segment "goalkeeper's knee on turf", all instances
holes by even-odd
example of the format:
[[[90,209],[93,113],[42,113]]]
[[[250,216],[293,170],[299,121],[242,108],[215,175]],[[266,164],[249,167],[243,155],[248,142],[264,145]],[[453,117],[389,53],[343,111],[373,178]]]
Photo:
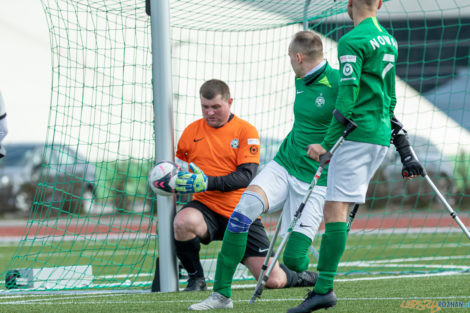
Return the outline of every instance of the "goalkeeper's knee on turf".
[[[245,191],[242,195],[240,200],[238,204],[234,210],[229,220],[227,227],[229,231],[233,233],[237,233],[248,232],[249,228],[254,220],[263,213],[265,205],[263,200],[259,194],[255,192],[249,191]]]
[[[312,241],[309,237],[301,233],[297,232],[292,232],[291,236],[290,236],[283,254],[283,261],[286,266],[290,269],[297,272],[302,272],[307,270],[309,264],[308,251]]]

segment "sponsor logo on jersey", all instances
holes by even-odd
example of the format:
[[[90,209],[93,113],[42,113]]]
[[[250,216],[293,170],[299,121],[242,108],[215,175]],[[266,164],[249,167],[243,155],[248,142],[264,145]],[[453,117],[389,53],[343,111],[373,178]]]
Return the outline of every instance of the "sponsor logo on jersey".
[[[297,90],[296,93],[296,94],[300,94],[304,92],[305,91],[301,91]]]
[[[324,97],[323,97],[322,93],[316,98],[315,102],[316,106],[320,108],[321,107],[326,103],[324,102],[326,102]]]
[[[395,62],[395,55],[391,54],[384,54],[383,61],[388,62]]]
[[[200,138],[197,139],[196,138],[192,141],[196,142],[200,141],[204,139],[204,137]]]
[[[343,71],[342,71],[344,76],[350,76],[353,72],[353,68],[351,64],[349,63],[345,63],[343,67]]]
[[[356,56],[354,55],[342,55],[344,56],[340,56],[340,63],[345,63],[347,62],[352,63],[356,63]]]
[[[350,77],[348,78],[342,78],[341,77],[340,82],[345,81],[351,81],[352,80],[353,81],[357,79],[354,77]]]
[[[257,145],[253,145],[251,146],[250,146],[249,150],[251,154],[255,155],[257,154],[259,150],[259,146]]]
[[[230,144],[232,148],[237,149],[238,149],[239,145],[239,140],[237,139],[233,139]]]
[[[260,145],[260,143],[258,139],[256,138],[249,138],[248,141],[248,145]]]

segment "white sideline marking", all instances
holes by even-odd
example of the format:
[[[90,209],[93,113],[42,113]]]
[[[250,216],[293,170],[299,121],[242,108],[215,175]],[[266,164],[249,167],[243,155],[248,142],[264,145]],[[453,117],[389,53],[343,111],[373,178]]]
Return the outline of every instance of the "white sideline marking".
[[[421,261],[447,260],[454,259],[452,260],[459,259],[470,259],[470,255],[461,255],[459,256],[445,256],[427,257],[405,258],[394,259],[376,260],[357,261],[343,262],[340,263],[340,266],[356,266],[356,264],[361,263],[377,264],[388,263],[412,262]]]
[[[365,277],[346,279],[347,278],[339,279],[335,279],[335,282],[344,282],[357,281],[378,280],[392,279],[413,278],[421,277],[442,276],[467,275],[470,274],[464,272],[446,271],[448,272],[434,273],[415,274],[403,275],[386,276],[374,277]]]
[[[407,234],[430,233],[453,233],[462,232],[461,228],[455,227],[426,227],[420,228],[416,227],[414,228],[390,228],[384,229],[380,228],[360,229],[352,229],[348,235],[365,235],[372,234],[370,235],[383,234],[403,234],[407,233]],[[324,231],[316,233],[321,235]]]
[[[442,296],[440,297],[376,297],[344,298],[339,299],[342,301],[388,301],[405,300],[424,299],[429,300],[468,299],[470,296]],[[73,301],[63,301],[45,302],[47,299],[42,299],[44,302],[40,302],[32,300],[11,301],[7,302],[0,302],[0,306],[3,304],[10,304],[8,305],[16,304],[23,305],[27,304],[34,305],[38,305],[77,304],[96,304],[96,301],[85,301],[81,302]],[[99,304],[145,304],[168,303],[175,303],[175,300],[163,300],[141,301],[103,301]],[[273,302],[296,301],[301,301],[305,298],[274,298],[272,299],[258,299],[257,302]],[[196,303],[205,299],[178,299],[177,302],[188,303]],[[248,303],[250,300],[232,300],[236,303]],[[59,298],[56,300],[69,300],[69,298]]]
[[[443,244],[437,243],[433,243],[435,244],[399,244],[387,245],[387,248],[394,248],[407,249],[411,248],[415,249],[419,249],[440,248],[453,248],[470,247],[470,243],[441,243]]]
[[[416,268],[427,268],[458,269],[465,271],[466,270],[470,270],[470,266],[449,265],[439,264],[405,264],[391,263],[381,264],[373,263],[361,262],[356,264],[353,266],[360,267],[384,267],[409,268],[407,267]]]
[[[73,299],[90,295],[98,297],[101,296],[119,295],[152,293],[148,290],[86,290],[46,291],[41,292],[37,291],[2,290],[0,290],[0,301],[3,299],[16,298],[22,298],[28,296],[40,296],[44,297],[54,295],[58,297],[57,299],[64,299],[64,297],[59,297],[57,296],[73,295]],[[335,279],[335,282],[352,282],[357,281],[380,280],[391,279],[414,278],[421,277],[442,276],[465,275],[470,275],[468,272],[464,272],[446,271],[448,272],[421,274],[399,275],[387,276],[371,277],[349,278]],[[232,286],[232,289],[254,288],[257,284],[237,284]],[[211,285],[207,290],[212,290]],[[0,302],[0,304],[4,303],[6,302]],[[14,295],[13,293],[18,293]]]

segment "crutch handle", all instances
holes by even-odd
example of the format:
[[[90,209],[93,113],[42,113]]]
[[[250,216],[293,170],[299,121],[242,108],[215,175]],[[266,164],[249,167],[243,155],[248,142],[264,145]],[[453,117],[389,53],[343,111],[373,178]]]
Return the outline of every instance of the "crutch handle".
[[[351,120],[345,117],[341,112],[334,108],[333,115],[342,125],[346,127],[346,128],[342,136],[345,138],[354,130],[357,128],[357,124],[355,123]]]
[[[328,152],[322,155],[320,155],[320,164],[319,166],[323,168],[330,162],[330,157],[331,159],[332,154],[329,150]]]

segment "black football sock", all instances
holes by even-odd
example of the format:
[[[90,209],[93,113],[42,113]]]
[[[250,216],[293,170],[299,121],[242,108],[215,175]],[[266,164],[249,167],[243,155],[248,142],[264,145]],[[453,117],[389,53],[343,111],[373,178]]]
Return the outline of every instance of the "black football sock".
[[[189,277],[192,278],[204,277],[204,274],[199,255],[200,247],[200,241],[198,237],[194,237],[196,238],[186,241],[179,241],[175,240],[176,252],[177,256],[188,273]]]
[[[294,287],[296,284],[298,280],[298,273],[289,269],[287,266],[281,263],[279,263],[281,269],[285,272],[287,280],[285,286],[282,288],[285,288]]]

